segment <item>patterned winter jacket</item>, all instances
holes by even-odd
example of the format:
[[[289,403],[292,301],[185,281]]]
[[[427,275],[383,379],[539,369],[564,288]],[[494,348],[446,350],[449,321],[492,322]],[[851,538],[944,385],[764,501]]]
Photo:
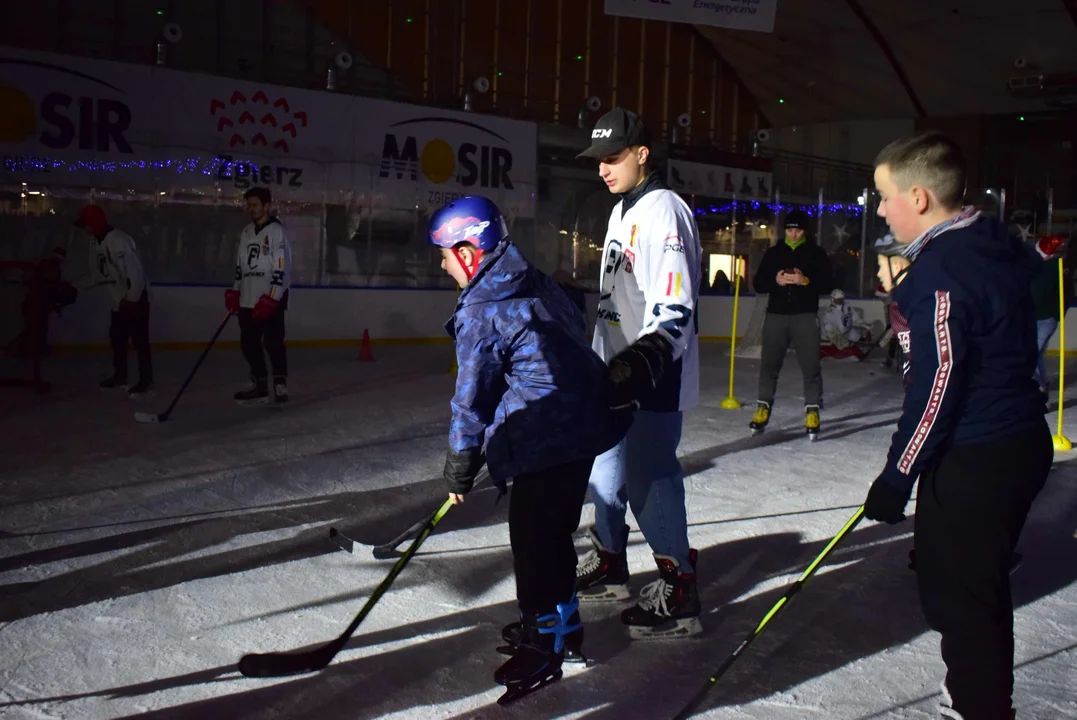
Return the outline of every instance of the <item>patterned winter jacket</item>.
[[[461,294],[453,318],[444,326],[456,344],[458,371],[449,440],[450,448],[459,454],[485,445],[487,464],[495,484],[503,488],[507,479],[600,454],[621,440],[630,420],[610,414],[606,393],[606,366],[587,343],[585,319],[562,288],[528,262],[512,242],[507,239],[485,257],[478,271]]]

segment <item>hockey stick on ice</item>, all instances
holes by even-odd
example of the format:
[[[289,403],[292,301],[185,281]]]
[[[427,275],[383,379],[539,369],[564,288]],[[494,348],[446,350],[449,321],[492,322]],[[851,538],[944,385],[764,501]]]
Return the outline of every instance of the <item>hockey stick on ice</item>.
[[[386,543],[373,547],[373,557],[380,560],[399,557],[398,546],[405,542],[418,536],[430,518],[440,510],[440,506],[417,522],[395,538]],[[361,544],[332,526],[329,531],[330,540],[347,552],[358,555]],[[490,475],[488,467],[484,466],[477,475],[473,489],[489,479]]]
[[[778,615],[796,593],[800,591],[808,580],[826,559],[834,548],[856,527],[863,518],[864,509],[862,505],[807,568],[763,618],[760,622],[737,647],[689,702],[674,716],[674,720],[685,720],[693,715],[708,693],[736,661],[742,653],[763,631],[772,619]]]
[[[135,412],[135,419],[142,423],[158,423],[166,421],[184,393],[193,378],[232,316],[229,312],[225,317],[205,348],[178,392],[166,410],[159,414],[140,412]]]
[[[326,644],[308,651],[289,653],[248,654],[242,657],[238,665],[239,671],[245,676],[253,678],[280,677],[318,671],[325,668],[342,649],[361,623],[388,589],[419,548],[452,506],[451,500],[447,498],[428,520],[409,548],[396,562],[385,579],[379,584],[358,614],[340,636]]]

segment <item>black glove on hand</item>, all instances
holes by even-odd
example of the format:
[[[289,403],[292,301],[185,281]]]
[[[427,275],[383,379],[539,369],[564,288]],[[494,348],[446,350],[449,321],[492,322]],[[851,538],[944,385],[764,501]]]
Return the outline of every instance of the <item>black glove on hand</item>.
[[[899,523],[906,519],[904,510],[909,498],[909,494],[895,488],[880,477],[875,480],[870,489],[864,504],[864,516],[871,520],[883,522],[891,525]]]
[[[443,476],[448,484],[450,493],[462,495],[467,494],[473,488],[476,477],[485,463],[485,456],[481,449],[476,448],[462,453],[456,453],[452,450],[448,450]]]
[[[610,408],[617,409],[639,406],[654,390],[668,365],[672,363],[673,347],[662,335],[651,333],[641,338],[611,359],[608,369],[608,377]]]

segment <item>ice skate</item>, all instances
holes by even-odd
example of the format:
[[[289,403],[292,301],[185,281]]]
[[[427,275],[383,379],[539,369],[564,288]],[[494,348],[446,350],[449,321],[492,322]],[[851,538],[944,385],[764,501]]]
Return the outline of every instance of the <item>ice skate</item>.
[[[577,630],[569,632],[564,636],[564,652],[563,661],[569,663],[586,663],[587,659],[582,652],[583,634],[582,622],[577,611],[569,620],[569,625],[581,625]],[[507,625],[502,629],[502,639],[507,644],[497,647],[498,652],[507,655],[514,655],[526,639],[526,633],[523,616],[521,614],[521,620]]]
[[[233,397],[236,402],[243,406],[248,406],[264,404],[268,404],[270,400],[267,385],[265,379],[256,380],[252,379],[250,386],[246,389],[235,393]]]
[[[938,710],[941,717],[951,720],[965,720],[964,716],[953,708],[953,701],[944,680],[941,685],[942,700],[938,706]],[[1016,711],[1011,708],[1007,717],[1011,720],[1016,720]]]
[[[640,593],[640,602],[622,613],[622,621],[627,627],[630,638],[643,640],[655,640],[688,637],[702,633],[702,628],[699,618],[701,607],[698,597],[695,572],[688,574],[680,572],[677,562],[673,558],[656,554],[655,558],[660,574],[659,579],[645,586]],[[695,566],[699,554],[693,548],[690,552],[690,559]]]
[[[810,441],[814,442],[817,438],[820,428],[820,418],[819,411],[820,409],[818,405],[807,405],[805,408],[805,430]]]
[[[619,553],[614,553],[605,548],[599,540],[594,528],[589,529],[589,536],[594,546],[581,560],[576,573],[576,589],[580,602],[607,602],[628,600],[631,596],[627,587],[630,577],[625,548]],[[627,545],[628,527],[623,526],[622,547]]]
[[[287,403],[289,399],[288,388],[286,382],[283,378],[275,379],[273,387],[274,391],[273,395],[274,403],[279,406]]]
[[[555,613],[541,615],[527,613],[522,617],[522,641],[513,654],[494,674],[494,681],[506,686],[506,691],[498,700],[499,704],[506,705],[539,689],[544,686],[561,678],[567,634],[579,632],[582,636],[582,625],[579,620],[578,601],[574,596],[570,602],[557,605]]]
[[[134,385],[127,388],[128,395],[133,399],[148,395],[152,397],[156,396],[155,387],[152,382],[142,381]]]
[[[761,434],[764,432],[769,421],[771,411],[771,407],[769,403],[761,400],[757,402],[757,408],[749,424],[753,436]]]
[[[99,388],[104,391],[117,390],[127,390],[127,380],[126,376],[115,374],[99,383]]]

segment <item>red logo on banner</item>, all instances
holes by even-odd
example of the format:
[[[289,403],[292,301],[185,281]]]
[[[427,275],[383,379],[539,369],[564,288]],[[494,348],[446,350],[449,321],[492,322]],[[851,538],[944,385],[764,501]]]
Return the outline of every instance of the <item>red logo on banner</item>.
[[[227,99],[213,98],[209,104],[209,115],[218,133],[227,139],[229,148],[251,145],[272,147],[283,153],[290,152],[289,142],[298,137],[302,129],[308,126],[308,113],[301,110],[293,112],[287,98],[281,97],[271,101],[265,90],[258,90],[249,99],[241,92],[235,89]]]

